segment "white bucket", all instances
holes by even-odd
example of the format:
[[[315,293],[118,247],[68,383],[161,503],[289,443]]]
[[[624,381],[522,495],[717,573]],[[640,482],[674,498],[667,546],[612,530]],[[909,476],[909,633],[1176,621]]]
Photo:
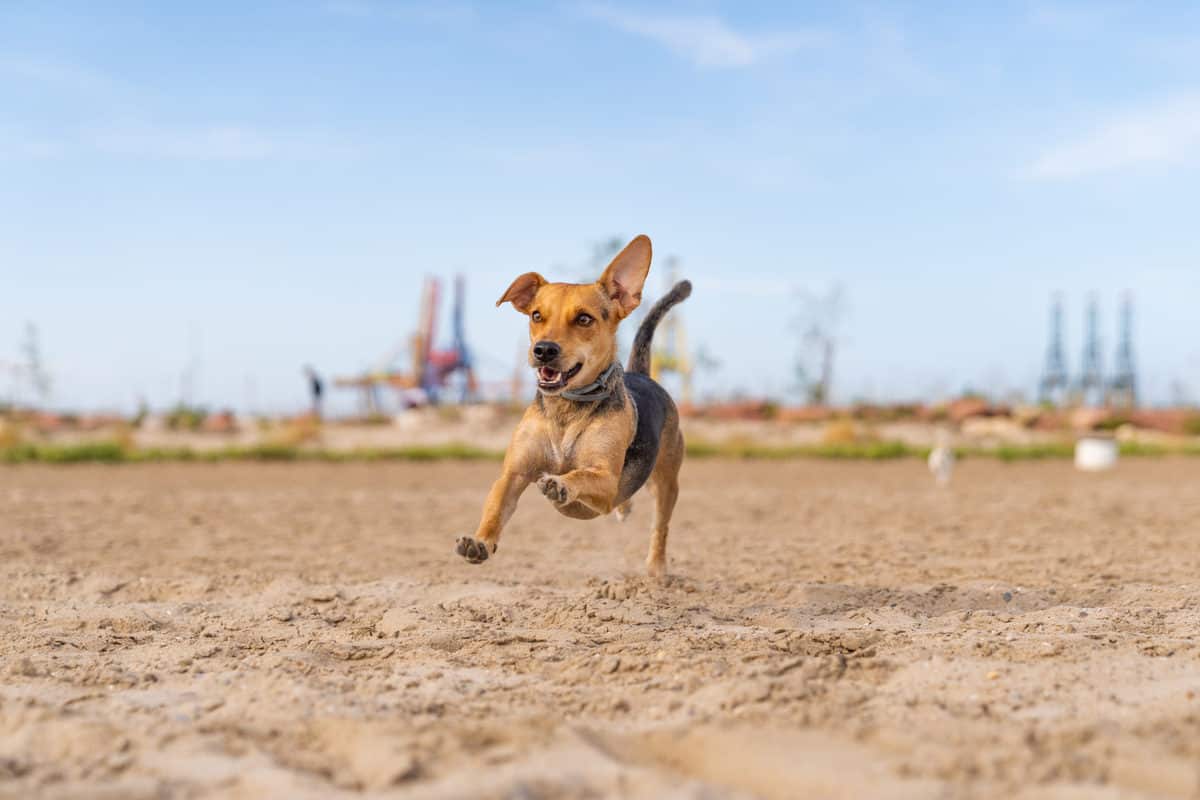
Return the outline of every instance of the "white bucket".
[[[1117,465],[1119,451],[1117,442],[1113,438],[1095,437],[1085,437],[1078,440],[1075,450],[1075,465],[1078,470],[1091,472],[1108,470],[1113,468]]]

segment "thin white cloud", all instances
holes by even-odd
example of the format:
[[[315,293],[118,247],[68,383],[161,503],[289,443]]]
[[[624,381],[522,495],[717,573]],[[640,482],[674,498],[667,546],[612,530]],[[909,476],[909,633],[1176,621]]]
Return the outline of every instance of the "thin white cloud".
[[[1200,160],[1200,95],[1185,95],[1122,114],[1086,136],[1051,149],[1035,160],[1025,171],[1026,176],[1037,179],[1069,179],[1126,169],[1159,165],[1180,165]]]
[[[94,95],[109,93],[119,88],[118,83],[100,72],[69,62],[53,59],[21,55],[0,55],[0,80],[20,81],[26,83],[35,83],[81,94]]]
[[[10,126],[0,126],[0,161],[27,161],[54,158],[62,154],[64,143],[44,134],[33,132],[27,129]]]
[[[747,33],[736,31],[718,17],[645,14],[605,5],[586,5],[581,8],[585,14],[625,32],[650,39],[699,66],[723,68],[749,67],[770,58],[821,45],[828,39],[825,33],[815,30],[797,30],[775,33]]]
[[[134,89],[94,69],[58,59],[27,55],[0,55],[0,84],[16,82],[73,95],[80,123],[66,130],[46,131],[0,124],[0,159],[7,161],[68,157],[83,153],[98,153],[117,157],[223,161],[311,160],[345,156],[357,149],[344,141],[307,131],[271,130],[244,124],[171,125],[149,121]],[[96,104],[103,108],[103,117],[130,121],[89,127],[87,119],[96,117]]]

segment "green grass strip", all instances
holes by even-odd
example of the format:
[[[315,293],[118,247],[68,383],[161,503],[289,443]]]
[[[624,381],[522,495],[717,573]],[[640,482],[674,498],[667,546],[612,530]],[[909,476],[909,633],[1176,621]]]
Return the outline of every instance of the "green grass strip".
[[[50,464],[98,463],[235,462],[370,462],[495,461],[502,460],[505,453],[461,443],[410,446],[394,448],[365,448],[341,451],[272,444],[204,450],[185,448],[129,448],[113,440],[65,445],[23,444],[0,449],[0,464],[41,463]],[[758,460],[818,459],[879,461],[928,457],[929,448],[891,442],[775,446],[741,442],[690,441],[687,445],[687,457],[698,459],[716,458]],[[1074,443],[1061,442],[1026,445],[1002,445],[992,448],[971,447],[957,448],[955,452],[961,458],[992,458],[1007,462],[1073,458]],[[1200,443],[1177,446],[1129,442],[1120,445],[1120,454],[1129,457],[1200,456]]]
[[[422,445],[393,448],[366,448],[347,451],[335,451],[283,445],[265,444],[243,447],[229,447],[212,450],[196,450],[188,448],[157,448],[139,449],[127,448],[116,442],[93,442],[67,445],[20,445],[0,450],[0,463],[16,464],[25,463],[67,464],[72,463],[132,463],[245,461],[254,462],[302,462],[399,461],[480,460],[495,461],[503,458],[503,453],[459,443],[449,443],[441,445]]]

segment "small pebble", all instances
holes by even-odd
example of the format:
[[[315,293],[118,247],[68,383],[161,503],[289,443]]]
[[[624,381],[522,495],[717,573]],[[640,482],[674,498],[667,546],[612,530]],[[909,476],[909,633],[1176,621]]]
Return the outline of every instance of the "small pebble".
[[[321,586],[315,586],[310,588],[307,594],[308,599],[315,602],[331,602],[339,596],[340,592],[336,587],[325,585]]]

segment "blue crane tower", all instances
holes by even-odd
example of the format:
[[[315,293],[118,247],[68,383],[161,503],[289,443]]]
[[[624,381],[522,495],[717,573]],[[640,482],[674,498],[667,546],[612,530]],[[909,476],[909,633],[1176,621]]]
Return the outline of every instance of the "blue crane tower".
[[[1050,341],[1047,349],[1045,366],[1039,387],[1039,401],[1046,404],[1060,405],[1067,399],[1068,387],[1068,378],[1063,343],[1063,300],[1060,292],[1053,297],[1050,316]]]
[[[1120,328],[1115,370],[1109,390],[1109,400],[1112,405],[1125,408],[1134,408],[1137,403],[1137,380],[1132,339],[1133,311],[1133,301],[1131,292],[1126,292],[1122,299],[1120,319]]]
[[[1092,406],[1104,405],[1105,399],[1105,385],[1103,377],[1102,360],[1099,329],[1099,298],[1093,293],[1089,300],[1086,319],[1085,342],[1081,372],[1078,387],[1079,400],[1083,405]]]

